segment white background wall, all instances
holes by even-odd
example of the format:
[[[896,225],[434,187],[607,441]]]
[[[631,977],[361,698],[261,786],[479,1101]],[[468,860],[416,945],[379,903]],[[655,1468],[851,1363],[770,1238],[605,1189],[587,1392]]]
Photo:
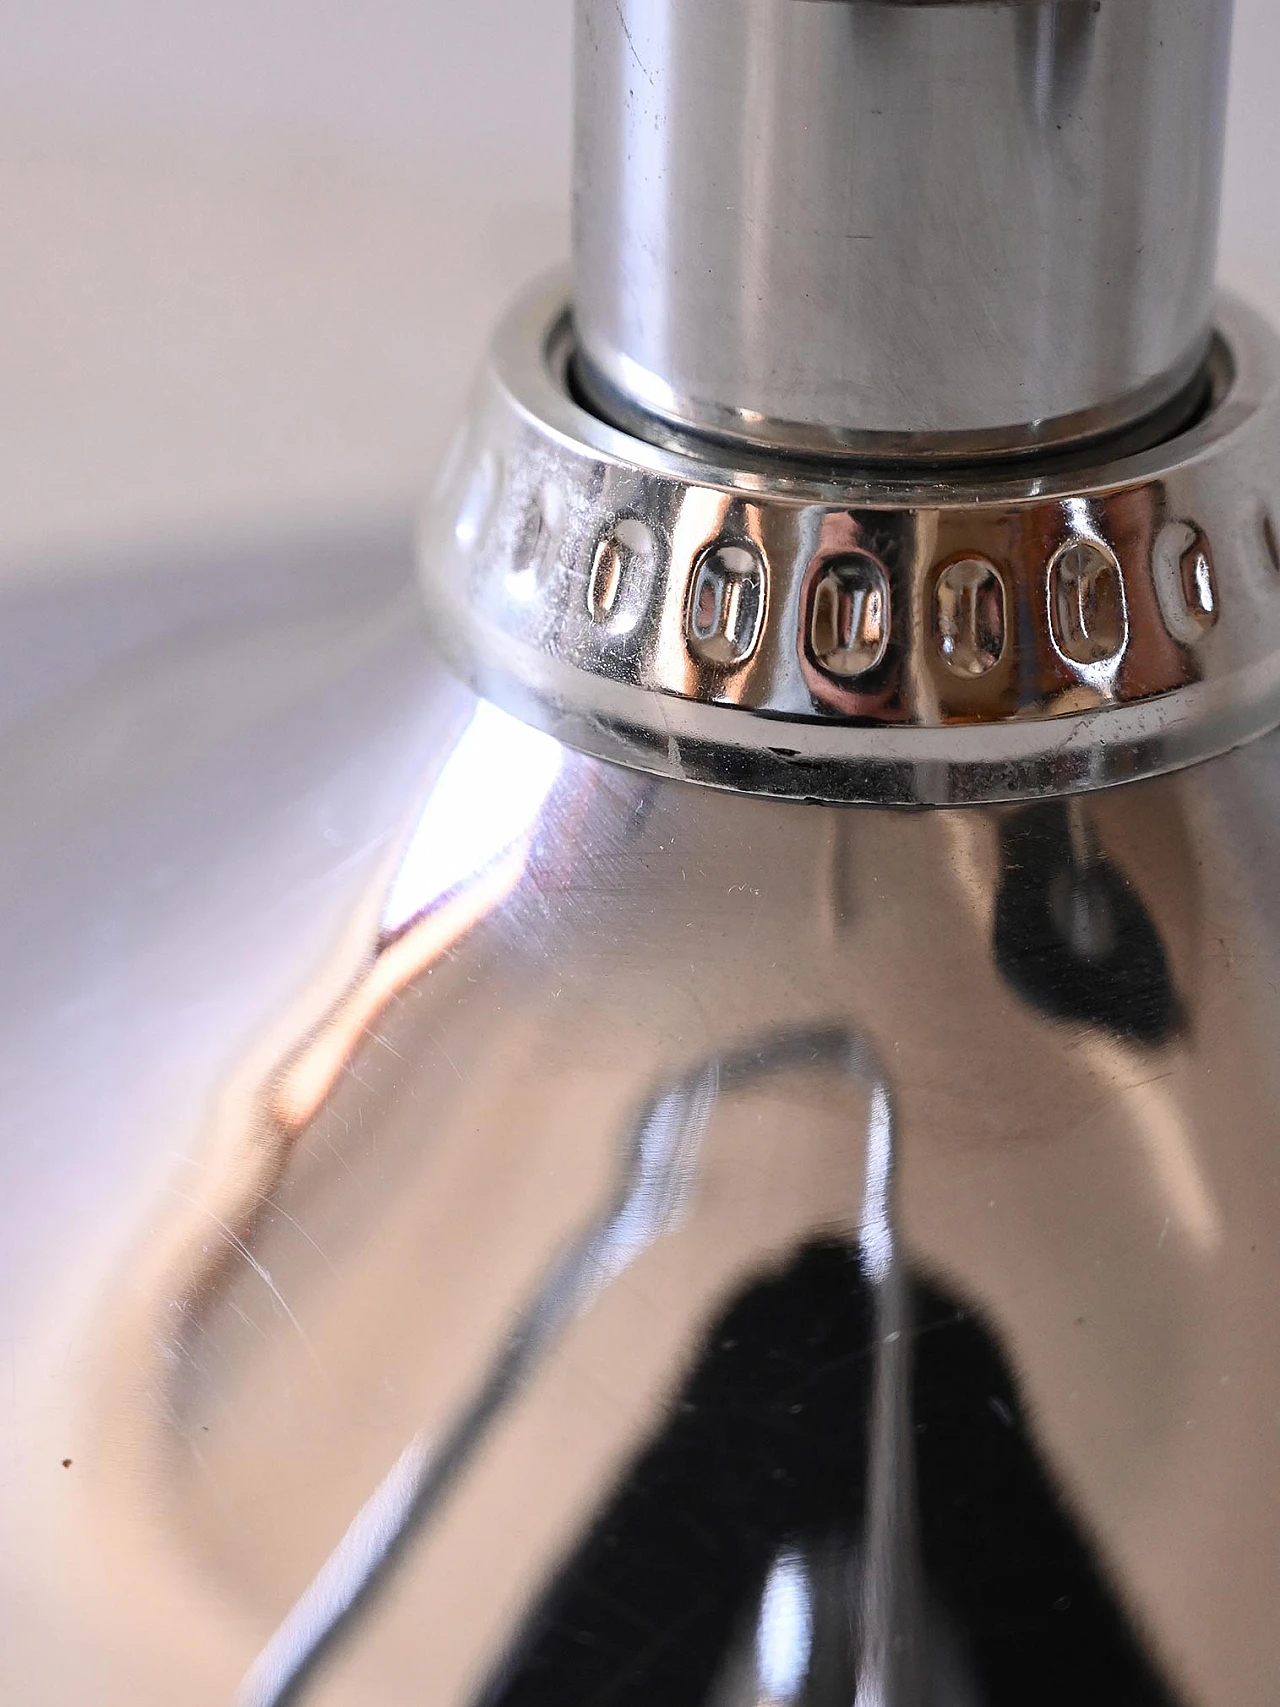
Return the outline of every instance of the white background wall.
[[[567,252],[569,0],[0,0],[0,560],[12,567],[207,521],[370,506],[420,487],[496,313],[525,276]],[[1239,0],[1223,250],[1223,275],[1280,316],[1280,112],[1273,92],[1280,59],[1278,0]]]

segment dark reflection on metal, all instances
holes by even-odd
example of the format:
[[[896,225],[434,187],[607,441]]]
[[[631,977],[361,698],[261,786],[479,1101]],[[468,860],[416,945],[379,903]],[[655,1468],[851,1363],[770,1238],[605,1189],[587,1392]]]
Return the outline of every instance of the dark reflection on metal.
[[[833,1028],[796,1030],[707,1061],[652,1097],[631,1131],[620,1190],[605,1212],[554,1263],[469,1404],[431,1450],[412,1442],[244,1682],[240,1707],[281,1707],[296,1700],[320,1663],[380,1588],[570,1319],[685,1215],[707,1123],[719,1099],[787,1070],[837,1070],[867,1092],[866,1175],[861,1208],[833,1206],[833,1224],[851,1232],[810,1242],[739,1293],[713,1326],[660,1434],[642,1451],[481,1692],[476,1707],[588,1707],[940,1707],[1079,1707],[1173,1707],[1170,1697],[1036,1447],[1014,1375],[988,1325],[936,1283],[907,1271],[894,1226],[894,1116],[888,1084],[867,1046]],[[1014,842],[1023,858],[1005,876],[1034,886],[1058,955],[1105,964],[1143,939],[1146,968],[1164,961],[1146,915],[1118,878],[1050,808],[1016,814]],[[1108,927],[1087,907],[1076,927],[1045,898],[1062,872],[1094,883],[1110,911]]]
[[[865,1234],[873,1264],[892,1265],[892,1245],[886,1215],[891,1142],[889,1097],[866,1047],[840,1031],[806,1030],[777,1035],[763,1043],[708,1061],[653,1097],[631,1132],[622,1186],[605,1214],[559,1256],[501,1350],[482,1385],[443,1438],[429,1450],[413,1441],[253,1665],[238,1692],[237,1707],[285,1707],[296,1701],[317,1667],[384,1583],[404,1551],[466,1467],[493,1423],[517,1396],[564,1325],[648,1246],[678,1225],[692,1181],[702,1136],[719,1096],[789,1068],[836,1065],[871,1087],[869,1213]]]
[[[1011,812],[1000,825],[1001,882],[996,902],[993,946],[996,965],[1010,986],[1033,1008],[1053,1018],[1095,1025],[1126,1042],[1149,1045],[1165,1044],[1179,1032],[1184,1021],[1156,923],[1122,873],[1098,851],[1085,804],[1054,799]]]
[[[732,1661],[744,1624],[753,1639],[776,1573],[781,1558],[846,1558],[860,1540],[868,1446],[868,1405],[875,1339],[875,1302],[853,1245],[832,1241],[809,1246],[780,1272],[748,1288],[713,1325],[699,1365],[674,1403],[668,1425],[637,1461],[535,1617],[524,1648],[503,1680],[483,1695],[484,1707],[527,1707],[552,1701],[584,1704],[596,1698],[678,1707],[702,1707]],[[788,1665],[776,1637],[764,1669],[795,1680],[784,1700],[805,1700],[797,1692],[816,1665],[833,1668],[840,1685],[854,1681],[845,1651],[850,1609],[857,1606],[855,1579],[820,1662],[812,1646],[827,1633],[814,1625],[813,1586],[807,1570],[791,1591],[794,1621],[808,1619],[811,1632],[803,1662]],[[793,1628],[792,1651],[803,1638]]]
[[[808,1702],[864,1707],[919,1701],[923,1667],[911,1433],[911,1301],[894,1225],[895,1114],[887,1081],[863,1039],[834,1029],[786,1033],[718,1062],[717,1082],[727,1092],[787,1068],[834,1068],[867,1090],[866,1171],[856,1241],[815,1242],[777,1278],[750,1289],[710,1333],[708,1354],[677,1402],[669,1430],[644,1458],[482,1694],[483,1707],[600,1700],[738,1707]],[[836,1222],[854,1222],[853,1205],[832,1207]]]
[[[985,1707],[1081,1707],[1172,1707],[1175,1700],[1128,1619],[1092,1547],[1042,1459],[1015,1378],[991,1326],[940,1286],[918,1278],[912,1286],[916,1324],[913,1416],[922,1565],[929,1588],[956,1632],[974,1687],[971,1699]]]
[[[989,1326],[930,1281],[909,1281],[913,1370],[897,1446],[913,1464],[917,1512],[894,1538],[903,1553],[918,1551],[922,1590],[911,1619],[885,1631],[898,1655],[914,1648],[914,1668],[876,1674],[865,1581],[876,1544],[875,1476],[878,1315],[875,1283],[852,1243],[828,1239],[804,1246],[785,1267],[747,1287],[709,1331],[701,1361],[678,1397],[666,1427],[639,1457],[532,1620],[515,1658],[482,1697],[483,1707],[580,1707],[606,1701],[616,1707],[959,1707],[1171,1707],[1172,1699],[1131,1629],[1092,1552],[1036,1451],[1015,1380]]]

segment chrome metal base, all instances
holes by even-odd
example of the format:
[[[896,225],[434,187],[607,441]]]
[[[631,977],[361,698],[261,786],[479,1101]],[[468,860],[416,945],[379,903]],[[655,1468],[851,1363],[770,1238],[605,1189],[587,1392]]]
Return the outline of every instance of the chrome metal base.
[[[1280,346],[1270,330],[1238,302],[1223,302],[1206,407],[1196,424],[1160,446],[1096,465],[1060,460],[966,479],[866,476],[746,454],[719,461],[657,446],[604,423],[575,400],[568,377],[572,336],[559,281],[538,288],[507,321],[421,528],[421,565],[430,620],[450,662],[487,696],[577,747],[651,772],[783,797],[895,804],[998,802],[1089,789],[1168,771],[1235,746],[1280,723]]]
[[[152,567],[3,592],[0,759],[4,780],[2,1234],[0,1616],[5,1700],[31,1707],[587,1707],[757,1707],[758,1702],[950,1707],[1272,1707],[1280,1674],[1280,1492],[1274,1472],[1280,1399],[1280,1069],[1280,735],[1170,777],[1062,801],[917,813],[804,806],[660,780],[571,751],[476,700],[435,661],[417,608],[408,527],[176,554]]]
[[[564,286],[551,285],[507,325],[422,529],[417,580],[411,526],[263,544],[0,591],[0,1048],[0,1673],[17,1707],[1272,1707],[1280,1692],[1280,897],[1280,360],[1276,340],[1237,304],[1222,306],[1201,418],[1162,444],[927,482],[649,442],[607,425],[574,400]],[[795,425],[992,445],[1103,420],[1205,349],[1227,0],[1026,6],[583,0],[577,299],[586,346],[662,375],[684,427]],[[803,285],[803,360],[777,363]],[[723,346],[703,335],[736,302]]]

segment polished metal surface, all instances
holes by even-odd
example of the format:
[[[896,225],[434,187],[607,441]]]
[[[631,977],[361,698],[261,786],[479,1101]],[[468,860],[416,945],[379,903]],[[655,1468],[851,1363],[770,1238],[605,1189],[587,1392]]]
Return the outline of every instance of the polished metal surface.
[[[773,801],[655,778],[574,752],[473,698],[436,663],[421,620],[408,526],[195,552],[3,593],[0,753],[4,782],[2,1465],[0,1603],[6,1701],[115,1707],[489,1707],[689,1704],[1270,1707],[1280,1672],[1280,1481],[1278,1074],[1280,742],[1274,735],[1173,776],[1063,800],[918,813]]]
[[[530,292],[497,335],[490,363],[425,514],[420,545],[424,591],[433,628],[452,663],[479,690],[573,745],[651,772],[794,798],[909,804],[1012,800],[1133,780],[1218,753],[1280,722],[1280,577],[1268,539],[1280,501],[1280,347],[1273,332],[1236,301],[1220,304],[1211,399],[1197,424],[1156,448],[1099,463],[1076,457],[1029,468],[890,480],[737,455],[698,459],[620,432],[576,402],[565,380],[572,344],[561,285],[555,280]]]
[[[581,382],[602,413],[652,433],[656,422],[739,441],[861,457],[971,455],[1078,441],[1181,406],[1207,347],[1211,323],[1231,0],[836,0],[577,0],[574,308]]]
[[[581,7],[587,61],[575,345],[563,284],[534,292],[504,330],[423,519],[163,554],[0,587],[0,1116],[0,1650],[5,1702],[56,1707],[1272,1707],[1280,1678],[1280,1239],[1280,905],[1272,873],[1280,837],[1280,354],[1247,309],[1207,298],[1226,8],[1205,0],[618,4]],[[1041,460],[908,472],[767,455],[747,440],[913,450],[922,431],[939,451],[1057,445]],[[654,427],[632,436],[587,407],[615,333],[629,399],[745,441],[721,454]],[[598,238],[611,184],[636,288],[623,304]],[[1173,410],[1103,449],[1062,446],[1165,401]],[[649,345],[622,346],[641,326],[671,394],[644,392]]]

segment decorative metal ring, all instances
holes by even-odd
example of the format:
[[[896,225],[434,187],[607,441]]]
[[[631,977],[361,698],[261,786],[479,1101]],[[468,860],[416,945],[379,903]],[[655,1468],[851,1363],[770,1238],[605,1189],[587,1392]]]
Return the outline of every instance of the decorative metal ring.
[[[651,772],[782,797],[889,804],[997,802],[1099,787],[1175,769],[1239,744],[1280,723],[1280,560],[1273,506],[1280,505],[1280,344],[1264,322],[1236,301],[1222,302],[1212,362],[1213,397],[1198,423],[1161,446],[1090,468],[1060,461],[930,482],[755,457],[728,464],[658,446],[606,424],[574,400],[568,379],[572,339],[563,280],[536,289],[501,326],[470,412],[442,468],[421,532],[422,579],[430,626],[445,656],[482,694],[576,747]]]

